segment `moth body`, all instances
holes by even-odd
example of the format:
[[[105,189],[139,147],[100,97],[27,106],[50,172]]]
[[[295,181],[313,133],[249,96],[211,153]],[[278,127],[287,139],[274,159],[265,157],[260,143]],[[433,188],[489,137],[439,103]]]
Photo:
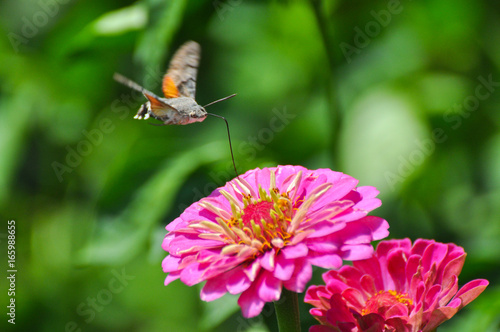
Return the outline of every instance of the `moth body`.
[[[188,41],[181,46],[174,55],[171,61],[168,69],[162,80],[162,91],[165,97],[160,97],[136,83],[119,74],[114,75],[115,80],[124,84],[135,90],[142,92],[148,101],[142,104],[134,119],[147,119],[151,117],[161,121],[166,125],[183,125],[202,121],[206,118],[207,114],[204,108],[195,101],[196,83],[196,79],[197,69],[200,57],[200,45],[193,41]]]
[[[176,98],[158,98],[160,102],[164,103],[168,107],[157,107],[153,110],[151,101],[148,101],[142,105],[134,118],[137,119],[147,119],[150,117],[157,119],[168,125],[173,124],[183,125],[202,121],[206,118],[207,114],[206,110],[196,102],[193,98],[187,97],[178,97]]]

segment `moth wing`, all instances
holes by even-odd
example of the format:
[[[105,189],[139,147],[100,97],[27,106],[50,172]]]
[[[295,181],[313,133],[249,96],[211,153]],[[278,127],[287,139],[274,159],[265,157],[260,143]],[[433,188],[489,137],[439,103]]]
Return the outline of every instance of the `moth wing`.
[[[143,104],[137,114],[134,118],[142,119],[144,117],[146,120],[149,116],[148,112],[152,113],[154,117],[163,121],[169,119],[173,116],[180,114],[179,110],[163,101],[157,95],[146,89],[141,86],[135,82],[117,73],[114,74],[114,79],[119,82],[133,89],[143,93],[143,94],[148,100],[150,104]]]
[[[150,110],[156,118],[162,119],[169,116],[169,113],[174,112],[179,113],[177,109],[160,100],[154,95],[143,92],[143,93],[149,101],[150,103]]]
[[[169,68],[163,79],[162,88],[164,94],[166,98],[174,98],[182,96],[186,97],[195,98],[197,69],[199,64],[201,49],[200,45],[193,41],[188,41],[179,48],[174,55],[170,63]]]
[[[162,86],[162,90],[166,98],[176,98],[180,96],[179,90],[177,88],[172,78],[172,77],[165,75],[163,78]]]

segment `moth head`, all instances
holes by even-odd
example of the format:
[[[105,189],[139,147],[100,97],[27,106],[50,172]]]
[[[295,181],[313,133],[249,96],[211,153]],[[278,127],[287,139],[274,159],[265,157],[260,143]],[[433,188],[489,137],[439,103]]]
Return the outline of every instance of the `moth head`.
[[[207,116],[207,112],[206,111],[203,107],[199,105],[194,105],[189,113],[189,116],[192,120],[189,122],[200,122],[204,120]]]
[[[205,109],[201,106],[200,105],[196,105],[193,110],[192,112],[192,116],[195,117],[199,118],[200,117],[206,117],[206,113],[207,113]]]

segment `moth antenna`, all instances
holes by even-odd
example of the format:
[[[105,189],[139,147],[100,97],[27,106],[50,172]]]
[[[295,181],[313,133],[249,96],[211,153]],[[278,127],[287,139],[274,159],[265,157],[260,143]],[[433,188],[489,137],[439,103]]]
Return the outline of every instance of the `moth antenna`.
[[[223,119],[225,121],[227,130],[229,144],[231,155],[233,166],[237,177],[239,177],[239,174],[236,167],[235,162],[232,146],[230,134],[229,126],[228,122],[225,117],[216,114],[208,113],[206,114],[209,115],[219,118]],[[228,97],[222,99],[217,101],[220,101],[233,97],[235,94]],[[212,104],[215,102],[211,103]]]
[[[160,99],[160,97],[159,97],[150,91],[144,88],[135,82],[118,73],[114,73],[113,77],[116,81],[144,94],[148,94],[156,98],[156,99]]]
[[[235,94],[237,93],[230,95],[226,97],[219,99],[208,104],[202,107],[205,108],[216,103],[229,99],[237,95]],[[213,113],[212,115],[214,115]],[[227,121],[226,122],[227,124]]]

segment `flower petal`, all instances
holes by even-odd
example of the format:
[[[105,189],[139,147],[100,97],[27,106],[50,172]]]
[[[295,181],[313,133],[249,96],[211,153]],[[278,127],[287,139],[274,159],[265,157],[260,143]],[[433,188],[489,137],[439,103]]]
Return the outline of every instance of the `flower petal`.
[[[204,301],[212,301],[217,299],[221,297],[227,292],[226,288],[226,284],[225,280],[219,279],[211,279],[206,282],[200,293],[200,298]]]
[[[274,271],[274,276],[279,279],[282,280],[289,280],[293,274],[295,266],[294,267],[294,262],[291,260],[287,260],[283,257],[280,254],[277,259],[276,263],[276,267]]]
[[[307,256],[308,252],[308,248],[305,244],[301,243],[293,246],[288,246],[284,248],[281,252],[284,258],[289,260],[297,258],[301,258]]]
[[[266,273],[262,273],[256,285],[258,294],[261,299],[266,302],[271,302],[276,301],[280,299],[282,282],[278,279],[272,276],[269,272],[264,272]]]
[[[259,297],[256,291],[252,287],[241,294],[238,300],[238,305],[241,307],[242,313],[245,318],[251,318],[259,315],[266,302],[262,301]]]
[[[227,291],[231,294],[237,294],[241,293],[249,288],[251,284],[251,282],[248,278],[246,274],[240,269],[239,269],[234,272],[231,275],[227,280],[226,287]]]
[[[418,239],[412,247],[410,239],[381,241],[373,257],[353,262],[353,267],[343,266],[337,271],[328,271],[322,275],[326,286],[310,286],[304,299],[315,307],[309,311],[318,321],[333,331],[431,331],[436,329],[440,324],[453,316],[464,306],[476,298],[488,286],[488,281],[480,279],[469,282],[458,291],[458,275],[464,263],[465,253],[462,248],[452,244],[444,244],[429,240]],[[448,301],[454,295],[453,300]],[[354,317],[356,323],[352,323]]]

